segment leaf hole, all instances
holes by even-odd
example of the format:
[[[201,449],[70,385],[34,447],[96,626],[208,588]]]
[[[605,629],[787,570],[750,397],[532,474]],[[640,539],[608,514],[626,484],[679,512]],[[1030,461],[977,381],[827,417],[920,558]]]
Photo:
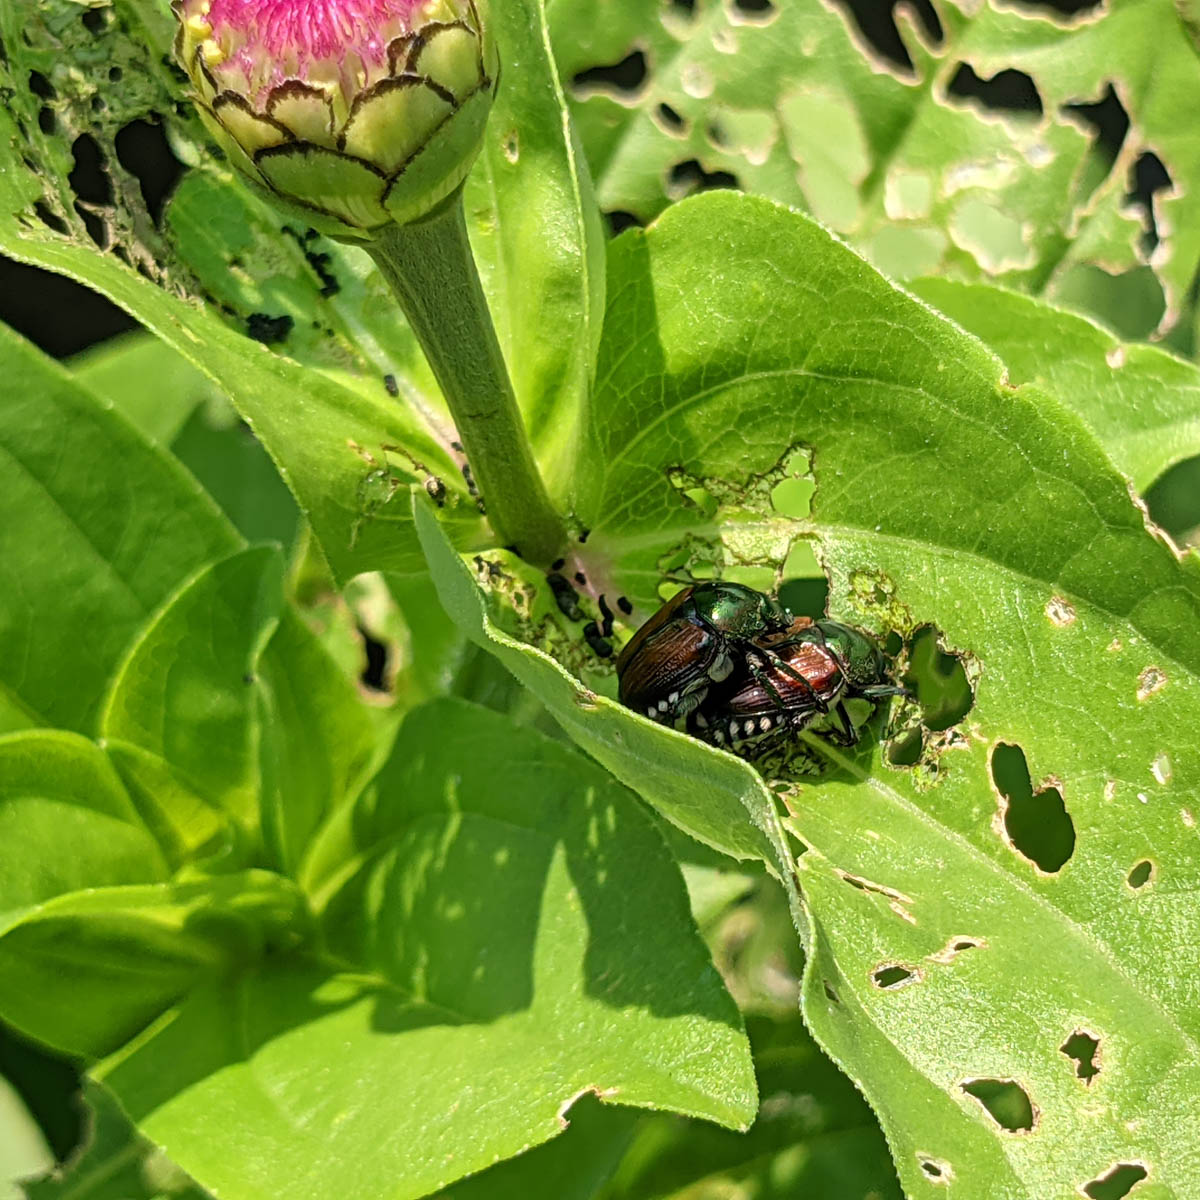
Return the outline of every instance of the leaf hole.
[[[1118,1163],[1106,1173],[1084,1186],[1083,1193],[1093,1200],[1122,1200],[1139,1182],[1147,1177],[1148,1171],[1145,1166],[1135,1163]]]
[[[1100,1072],[1098,1063],[1099,1039],[1082,1029],[1073,1032],[1059,1048],[1062,1053],[1075,1062],[1075,1074],[1087,1085]]]
[[[56,132],[57,125],[57,121],[53,110],[49,106],[44,106],[39,110],[38,117],[38,122],[39,128],[44,135],[51,136]]]
[[[859,35],[859,40],[878,58],[898,72],[911,77],[915,71],[914,64],[895,17],[895,9],[902,0],[888,0],[887,4],[875,0],[834,0],[835,5],[847,17]],[[927,40],[936,47],[943,41],[943,33],[941,23],[930,0],[912,0],[905,6],[910,13],[914,13]]]
[[[1167,532],[1180,547],[1200,540],[1200,455],[1178,462],[1162,473],[1145,494],[1145,502],[1152,521]]]
[[[1099,10],[1103,7],[1105,0],[1010,0],[1011,5],[1018,10],[1023,10],[1038,15],[1050,15],[1070,19],[1088,15]]]
[[[94,210],[77,200],[73,206],[76,213],[83,222],[86,231],[90,239],[99,249],[107,251],[112,245],[109,229],[105,221]]]
[[[1146,150],[1138,157],[1131,171],[1131,189],[1125,200],[1142,212],[1143,230],[1140,247],[1147,260],[1161,241],[1155,211],[1155,197],[1160,191],[1173,192],[1174,186],[1173,181],[1162,161],[1153,151]]]
[[[824,993],[827,999],[832,1003],[836,1005],[840,1005],[841,1001],[837,992],[828,980],[823,980],[822,983]]]
[[[768,25],[776,19],[779,14],[776,4],[769,0],[732,0],[729,12],[731,21],[738,24]]]
[[[923,1173],[931,1181],[938,1184],[948,1184],[953,1177],[953,1171],[948,1163],[918,1154],[918,1162]]]
[[[677,200],[701,192],[720,189],[739,189],[740,184],[736,176],[729,172],[722,170],[708,172],[697,159],[690,159],[673,166],[668,173],[666,191],[672,199]]]
[[[614,99],[627,103],[633,99],[645,83],[649,73],[649,64],[647,56],[641,49],[636,49],[616,63],[589,68],[576,74],[572,80],[572,89],[580,99],[595,95],[606,95]]]
[[[57,94],[53,86],[44,74],[36,70],[30,70],[28,78],[28,87],[30,92],[41,100],[54,100]]]
[[[1093,139],[1093,151],[1099,158],[1106,171],[1115,163],[1130,127],[1130,119],[1115,90],[1113,84],[1109,81],[1103,96],[1095,102],[1074,102],[1063,105],[1061,111],[1069,117],[1075,117]]]
[[[38,200],[34,205],[34,212],[38,220],[48,228],[61,235],[66,235],[69,231],[69,227],[65,221],[48,207],[44,201]]]
[[[686,134],[689,123],[671,106],[664,102],[657,105],[656,114],[660,125],[668,134],[682,136]]]
[[[1043,114],[1044,108],[1034,80],[1026,73],[1013,69],[1005,69],[986,79],[979,76],[969,63],[962,62],[958,67],[947,88],[947,95],[968,102],[974,101],[980,108],[1001,113],[1039,117]]]
[[[1057,873],[1070,858],[1075,846],[1075,828],[1060,791],[1055,786],[1033,791],[1025,755],[1019,746],[998,742],[991,755],[991,771],[994,784],[1005,802],[1003,808],[1004,829],[1013,848],[1045,874]]]
[[[108,206],[113,202],[113,191],[103,154],[96,140],[90,135],[85,133],[77,137],[72,146],[73,168],[68,177],[69,185],[79,200],[91,205]]]
[[[362,685],[371,692],[389,694],[392,690],[392,682],[389,676],[389,650],[387,644],[373,636],[363,625],[359,623],[357,631],[363,643],[365,663],[359,677]]]
[[[108,24],[109,16],[107,9],[99,7],[85,9],[81,16],[81,22],[87,31],[95,36],[104,32]]]
[[[1000,1128],[1012,1133],[1021,1133],[1031,1131],[1036,1121],[1034,1108],[1028,1094],[1014,1079],[977,1078],[965,1081],[960,1085],[963,1091],[978,1101],[990,1117]]]
[[[144,119],[138,119],[127,124],[118,131],[114,140],[114,146],[119,163],[137,179],[147,211],[156,225],[160,224],[165,202],[183,174],[184,166],[173,154],[161,124]]]
[[[922,711],[922,724],[931,731],[943,731],[961,722],[973,706],[974,697],[962,657],[942,649],[940,632],[932,625],[918,628],[911,640],[907,670],[903,682],[915,695]]]
[[[982,947],[986,944],[983,939],[964,936],[951,937],[943,949],[929,956],[930,961],[946,964],[953,962],[960,954],[966,951]]]
[[[1152,882],[1155,874],[1155,864],[1148,860],[1142,860],[1134,865],[1127,877],[1127,885],[1135,891]]]
[[[872,983],[880,990],[898,990],[912,983],[919,982],[922,976],[918,969],[898,964],[888,964],[877,968],[871,974]]]

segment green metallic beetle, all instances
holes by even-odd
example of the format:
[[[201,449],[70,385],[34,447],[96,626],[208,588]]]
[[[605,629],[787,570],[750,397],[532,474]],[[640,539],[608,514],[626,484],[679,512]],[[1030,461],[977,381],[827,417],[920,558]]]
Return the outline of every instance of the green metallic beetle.
[[[843,702],[859,697],[875,701],[894,695],[908,695],[907,690],[889,681],[888,663],[877,641],[865,632],[833,620],[800,618],[786,632],[759,637],[744,657],[741,666],[689,716],[688,730],[717,745],[739,745],[785,730],[796,732],[829,713],[837,719],[838,726],[827,731],[832,740],[848,746],[859,740]]]
[[[659,609],[637,632],[617,659],[621,702],[660,723],[672,725],[699,707],[712,686],[730,678],[755,640],[788,630],[794,621],[790,613],[774,599],[741,584],[713,581],[685,588]]]

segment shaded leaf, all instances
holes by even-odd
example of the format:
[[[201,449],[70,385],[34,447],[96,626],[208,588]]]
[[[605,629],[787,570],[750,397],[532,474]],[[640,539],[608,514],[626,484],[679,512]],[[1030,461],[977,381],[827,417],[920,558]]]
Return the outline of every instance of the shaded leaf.
[[[253,547],[204,569],[171,599],[134,644],[114,680],[103,710],[102,726],[105,736],[128,742],[159,757],[205,800],[229,813],[248,829],[254,829],[259,821],[258,736],[254,691],[257,660],[278,622],[282,600],[282,564],[277,550]]]
[[[263,746],[266,784],[261,804],[264,835],[274,861],[283,874],[293,875],[310,839],[324,818],[357,792],[375,749],[374,729],[353,687],[293,610],[285,609],[260,662],[264,701]]]
[[[732,1194],[751,1200],[788,1200],[801,1196],[900,1198],[900,1194],[887,1146],[868,1106],[848,1079],[818,1050],[797,1014],[775,1021],[761,1015],[747,1019],[762,1102],[755,1125],[743,1136],[714,1130],[698,1123],[664,1115],[643,1118],[632,1144],[609,1185],[598,1192],[598,1200],[631,1200],[648,1196],[694,1200],[714,1200]]]
[[[91,733],[107,680],[136,630],[197,565],[235,550],[239,540],[212,503],[178,464],[148,445],[122,417],[89,394],[64,371],[7,328],[0,326],[0,364],[6,383],[0,391],[0,454],[5,459],[4,517],[0,525],[0,729],[49,724]]]
[[[62,1051],[92,1059],[117,1051],[207,978],[224,975],[240,963],[260,957],[267,945],[291,945],[303,929],[296,891],[278,876],[253,871],[167,883],[101,887],[65,893],[18,914],[0,935],[0,1010],[24,1034]]]
[[[753,1114],[754,1093],[741,1023],[693,927],[682,883],[659,837],[629,794],[571,750],[473,706],[447,701],[415,711],[405,722],[389,764],[348,817],[357,856],[349,861],[321,922],[328,951],[344,973],[319,961],[277,960],[192,993],[165,1019],[99,1072],[144,1132],[203,1185],[232,1198],[278,1195],[416,1197],[559,1132],[558,1112],[586,1089],[634,1106],[668,1106],[736,1126]]]
[[[85,1143],[72,1159],[43,1177],[24,1185],[25,1200],[206,1200],[206,1195],[148,1142],[140,1136],[107,1090],[91,1081],[85,1083],[84,1094],[90,1125]]]
[[[0,737],[0,928],[5,930],[24,913],[65,892],[164,880],[167,864],[105,754],[92,743],[74,734],[38,729]]]
[[[212,383],[165,343],[143,332],[139,331],[106,340],[73,357],[68,364],[76,379],[85,387],[120,411],[147,439],[165,447],[170,446],[196,407],[224,400]]]

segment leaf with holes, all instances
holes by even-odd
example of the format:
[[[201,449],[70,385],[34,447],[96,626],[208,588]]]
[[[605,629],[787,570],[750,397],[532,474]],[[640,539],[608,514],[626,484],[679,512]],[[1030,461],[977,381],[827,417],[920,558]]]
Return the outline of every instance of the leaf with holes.
[[[66,0],[50,0],[20,25],[15,9],[0,13],[0,39],[14,54],[0,74],[16,99],[0,127],[0,158],[10,169],[0,187],[0,245],[15,258],[70,275],[113,298],[227,393],[271,454],[305,509],[339,580],[372,566],[409,574],[420,569],[406,523],[408,506],[391,504],[400,486],[433,473],[444,483],[465,541],[477,537],[481,523],[464,481],[453,428],[422,356],[367,255],[290,225],[212,160],[202,131],[174,115],[180,86],[153,51],[170,43],[171,22],[159,5],[133,0],[112,20],[107,9],[84,10]],[[521,86],[508,85],[495,108],[487,146],[468,194],[468,210],[518,391],[557,495],[568,497],[571,459],[588,392],[603,303],[602,241],[586,171],[562,111],[538,2],[503,5],[496,32],[509,60],[522,59]],[[164,142],[164,120],[172,148],[195,166],[165,182],[137,173],[139,162]],[[203,312],[166,296],[149,281],[207,302]],[[512,141],[519,112],[522,136]]]
[[[1200,89],[1200,61],[1171,0],[1116,0],[1108,5],[1071,5],[1071,20],[1032,0],[1006,5],[922,5],[889,13],[861,3],[791,4],[719,0],[623,6],[598,23],[583,0],[557,0],[551,10],[559,66],[573,81],[574,108],[604,208],[645,221],[690,190],[736,185],[809,210],[831,227],[855,240],[882,270],[902,278],[929,272],[998,278],[1032,292],[1078,291],[1092,266],[1119,273],[1150,261],[1166,295],[1165,325],[1176,321],[1200,257],[1200,222],[1185,198],[1200,188],[1200,161],[1180,99]]]
[[[713,194],[675,207],[646,233],[627,233],[610,246],[609,298],[587,472],[579,480],[588,537],[568,558],[594,592],[629,596],[637,605],[629,627],[656,605],[662,577],[761,562],[767,581],[784,579],[793,541],[814,537],[831,581],[830,615],[921,641],[929,630],[965,664],[975,701],[921,736],[907,768],[886,757],[914,731],[915,711],[898,711],[895,743],[865,745],[850,759],[826,746],[836,769],[817,779],[800,775],[784,786],[811,932],[803,1005],[813,1031],[874,1102],[909,1193],[923,1195],[953,1179],[989,1179],[992,1195],[1055,1195],[1086,1187],[1121,1164],[1144,1166],[1170,1195],[1188,1195],[1199,1061],[1194,991],[1200,930],[1194,824],[1200,805],[1200,760],[1189,732],[1200,718],[1200,560],[1179,558],[1147,529],[1125,483],[1074,408],[1035,386],[1008,384],[999,361],[976,340],[891,285],[808,220],[763,201]],[[544,700],[574,739],[679,824],[726,851],[763,853],[737,826],[737,804],[766,831],[771,825],[745,764],[629,715],[625,718],[498,628],[511,562],[456,559],[421,506],[417,524],[448,609]],[[785,515],[771,504],[798,457],[811,462],[816,488],[808,521]],[[1078,1034],[1095,1039],[1097,1072],[1089,1084],[1066,1049]]]

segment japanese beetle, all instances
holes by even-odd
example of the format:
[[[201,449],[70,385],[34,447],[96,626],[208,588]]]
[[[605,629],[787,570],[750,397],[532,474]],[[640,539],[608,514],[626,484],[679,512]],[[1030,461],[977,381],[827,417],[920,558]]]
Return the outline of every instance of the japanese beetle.
[[[874,700],[907,692],[888,680],[886,659],[875,640],[862,631],[835,621],[798,618],[787,631],[758,637],[745,652],[741,666],[722,689],[689,718],[689,728],[703,738],[719,745],[739,745],[783,730],[798,731],[831,712],[839,725],[830,731],[831,738],[846,746],[859,740],[843,702],[858,697]]]
[[[711,686],[728,679],[741,662],[742,653],[755,639],[788,630],[792,623],[791,614],[773,599],[741,584],[713,581],[685,588],[659,609],[636,633],[617,659],[621,702],[661,723],[672,724],[695,710],[703,701]]]

